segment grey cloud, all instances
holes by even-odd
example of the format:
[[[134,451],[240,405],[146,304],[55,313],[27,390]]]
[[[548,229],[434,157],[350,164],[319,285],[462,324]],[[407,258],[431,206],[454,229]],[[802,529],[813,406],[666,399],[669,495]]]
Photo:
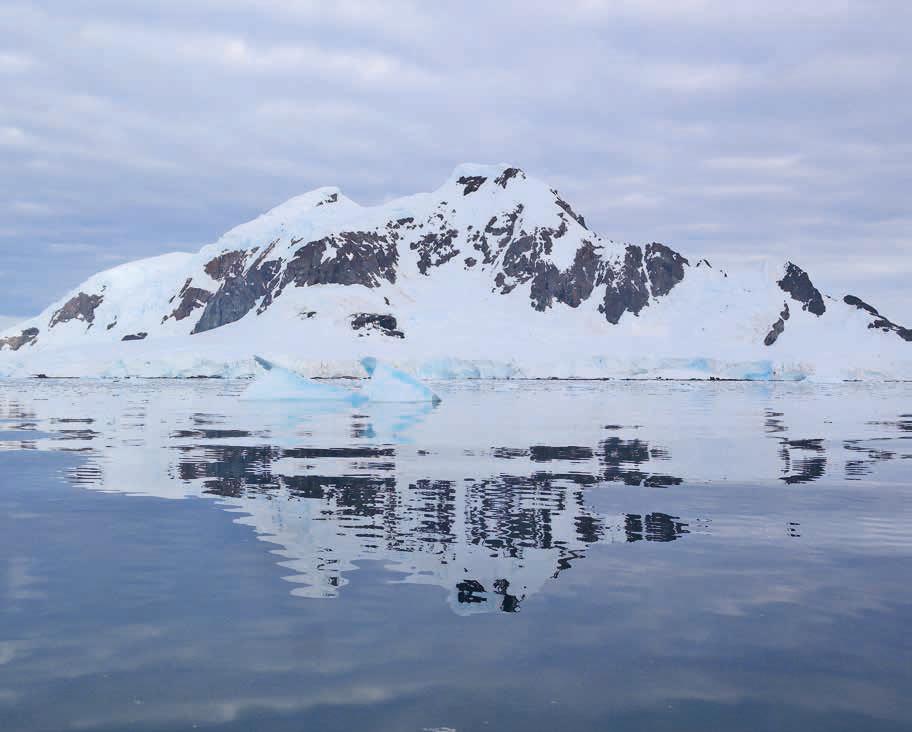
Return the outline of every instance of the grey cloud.
[[[338,184],[354,199],[368,204],[438,186],[459,161],[513,162],[552,182],[608,238],[638,241],[660,239],[689,253],[735,263],[763,256],[794,257],[820,276],[822,289],[855,290],[902,316],[904,257],[909,251],[910,120],[909,36],[912,8],[901,2],[655,0],[552,3],[348,3],[169,0],[146,6],[101,0],[78,3],[51,0],[0,6],[0,172],[0,266],[17,273],[15,284],[0,293],[0,313],[31,315],[93,272],[124,259],[201,246],[236,224],[309,188]]]

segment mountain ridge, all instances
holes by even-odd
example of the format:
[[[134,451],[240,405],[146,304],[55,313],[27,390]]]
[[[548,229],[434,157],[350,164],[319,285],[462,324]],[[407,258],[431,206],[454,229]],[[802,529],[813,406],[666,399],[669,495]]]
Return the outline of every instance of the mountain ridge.
[[[250,373],[253,351],[266,352],[306,372],[341,376],[362,355],[376,354],[432,375],[464,375],[482,362],[492,363],[492,375],[659,376],[801,378],[901,378],[912,374],[912,333],[854,295],[826,296],[799,265],[789,261],[765,275],[722,271],[659,242],[621,243],[599,236],[558,191],[514,166],[459,165],[439,189],[372,206],[360,206],[335,187],[322,187],[295,197],[232,230],[198,252],[163,255],[122,265],[94,276],[38,316],[0,334],[0,374],[23,375],[40,368],[60,372],[89,375],[206,375]],[[460,363],[453,373],[427,364]],[[843,365],[820,364],[822,355]],[[168,350],[181,353],[169,366]]]

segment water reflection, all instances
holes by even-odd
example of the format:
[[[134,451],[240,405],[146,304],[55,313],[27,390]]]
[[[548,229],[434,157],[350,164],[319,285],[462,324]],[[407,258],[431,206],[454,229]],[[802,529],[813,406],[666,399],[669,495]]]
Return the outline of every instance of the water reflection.
[[[86,458],[67,474],[73,484],[88,489],[172,498],[212,496],[275,548],[296,596],[336,597],[351,580],[359,562],[378,559],[408,583],[437,585],[446,591],[450,606],[458,613],[520,610],[525,599],[586,558],[594,545],[668,543],[703,535],[744,536],[759,533],[802,539],[802,521],[786,506],[752,515],[753,494],[740,506],[701,508],[687,485],[745,480],[756,486],[768,481],[797,489],[828,476],[856,480],[871,476],[877,464],[912,456],[910,415],[867,420],[864,427],[876,434],[846,439],[828,413],[809,420],[807,411],[765,406],[769,391],[730,391],[722,403],[716,393],[672,388],[652,394],[616,390],[596,409],[590,404],[610,387],[569,385],[533,386],[534,399],[498,386],[488,393],[466,387],[436,409],[431,405],[252,405],[236,401],[241,384],[197,385],[166,383],[44,385],[41,397],[28,402],[7,386],[0,393],[0,448],[11,449],[83,450]],[[827,526],[835,536],[849,531],[830,522]],[[625,419],[607,423],[605,413]],[[713,415],[707,435],[707,409]]]
[[[822,439],[802,439],[794,440],[782,439],[780,452],[783,462],[783,476],[781,480],[788,484],[794,484],[807,483],[819,479],[825,474],[827,464],[826,451]]]
[[[238,384],[169,382],[0,383],[0,583],[0,727],[20,730],[207,729],[506,729],[754,729],[909,729],[911,676],[905,640],[912,597],[908,582],[910,483],[909,387],[559,383],[445,384],[446,400],[437,410],[318,409],[237,403]]]
[[[588,545],[602,542],[672,541],[688,533],[687,522],[662,512],[603,514],[588,507],[583,489],[607,481],[621,481],[631,485],[651,484],[639,467],[650,450],[641,441],[631,446],[611,437],[596,448],[535,446],[525,449],[495,448],[489,452],[496,462],[525,460],[529,465],[551,464],[554,470],[535,469],[522,475],[502,465],[495,475],[454,480],[406,477],[408,472],[434,472],[435,462],[431,455],[414,456],[419,465],[399,465],[397,447],[305,447],[291,448],[219,445],[177,447],[177,477],[188,485],[198,485],[204,494],[232,500],[249,515],[241,521],[252,524],[259,534],[283,546],[284,565],[295,570],[290,580],[301,585],[294,593],[314,597],[334,596],[348,581],[345,575],[364,559],[381,558],[404,575],[406,581],[437,584],[451,592],[451,603],[461,612],[494,609],[516,612],[523,598],[585,556]],[[662,484],[680,483],[682,479],[660,476]],[[466,467],[479,464],[467,455]]]

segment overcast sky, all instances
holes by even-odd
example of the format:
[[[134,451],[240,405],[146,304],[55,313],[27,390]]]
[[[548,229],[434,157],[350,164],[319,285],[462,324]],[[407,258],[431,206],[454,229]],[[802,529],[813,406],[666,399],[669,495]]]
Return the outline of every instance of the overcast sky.
[[[636,241],[663,240],[687,253],[728,263],[786,256],[809,268],[825,290],[857,292],[903,323],[912,316],[912,177],[912,2],[886,1],[641,0],[533,2],[294,2],[290,0],[160,0],[144,3],[103,0],[2,1],[0,12],[0,319],[35,314],[92,273],[127,260],[174,250],[192,250],[293,195],[321,185],[338,185],[353,199],[367,204],[439,186],[458,162],[511,162],[552,183],[606,237]]]

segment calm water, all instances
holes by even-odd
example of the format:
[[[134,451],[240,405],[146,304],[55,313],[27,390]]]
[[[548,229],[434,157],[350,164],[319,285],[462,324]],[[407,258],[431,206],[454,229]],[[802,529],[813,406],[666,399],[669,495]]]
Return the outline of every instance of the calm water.
[[[0,381],[0,730],[555,730],[910,730],[912,718],[912,384],[811,386],[777,384],[582,382],[445,383],[437,386],[445,401],[437,407],[252,404],[236,399],[245,383],[192,381]]]

